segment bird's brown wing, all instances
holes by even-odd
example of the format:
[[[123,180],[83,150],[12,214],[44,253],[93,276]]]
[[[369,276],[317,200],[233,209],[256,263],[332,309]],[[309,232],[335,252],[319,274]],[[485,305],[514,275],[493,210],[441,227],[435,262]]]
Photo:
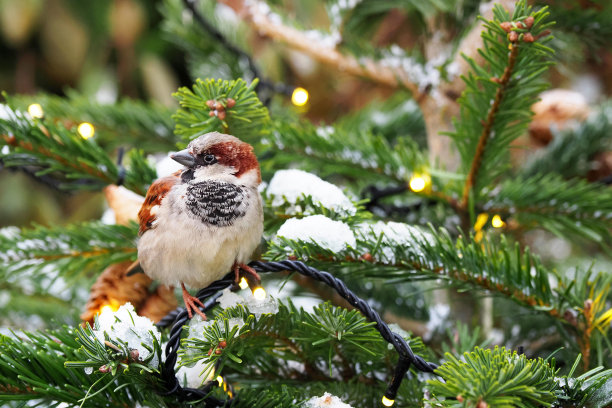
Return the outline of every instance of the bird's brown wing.
[[[152,183],[147,192],[145,200],[138,214],[138,218],[140,227],[139,231],[139,235],[154,227],[154,222],[156,218],[156,212],[164,197],[166,196],[173,186],[181,182],[180,176],[181,172],[180,171],[169,176],[161,178]]]

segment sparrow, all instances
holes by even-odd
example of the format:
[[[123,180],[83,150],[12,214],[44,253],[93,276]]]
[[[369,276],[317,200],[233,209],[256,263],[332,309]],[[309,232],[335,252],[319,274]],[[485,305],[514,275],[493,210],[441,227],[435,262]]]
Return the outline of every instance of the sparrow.
[[[238,282],[240,268],[260,280],[258,274],[246,264],[260,243],[263,231],[263,214],[261,197],[257,187],[261,182],[260,167],[251,145],[233,136],[211,131],[190,142],[186,149],[169,156],[184,166],[183,170],[157,180],[149,188],[144,202],[138,214],[139,223],[138,260],[141,268],[149,277],[167,285],[181,285],[186,309],[191,319],[193,310],[205,319],[205,315],[197,306],[204,306],[198,298],[189,294],[186,287],[203,288],[233,271]]]

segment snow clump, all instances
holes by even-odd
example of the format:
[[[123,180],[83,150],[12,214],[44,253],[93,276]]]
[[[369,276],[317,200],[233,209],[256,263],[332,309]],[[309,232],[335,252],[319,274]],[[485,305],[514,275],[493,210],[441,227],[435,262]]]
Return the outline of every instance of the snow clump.
[[[278,305],[275,299],[269,296],[262,300],[257,300],[249,290],[245,296],[238,293],[231,292],[229,288],[222,291],[222,296],[217,299],[217,301],[221,307],[225,309],[239,305],[244,305],[258,320],[262,314],[276,314],[279,309]],[[245,323],[239,318],[234,318],[229,320],[230,327],[237,325],[240,327]]]
[[[277,232],[277,236],[292,240],[298,240],[306,242],[313,241],[321,247],[337,252],[347,249],[349,247],[356,248],[356,240],[354,234],[348,225],[342,222],[332,220],[322,215],[313,215],[301,219],[293,218],[286,221]]]
[[[109,339],[125,346],[129,351],[134,350],[138,351],[139,360],[146,360],[154,349],[154,344],[155,340],[159,344],[161,337],[160,333],[152,321],[146,317],[138,316],[131,303],[128,302],[120,307],[116,312],[110,310],[105,310],[98,316],[93,332],[98,341],[104,345],[106,333]],[[155,368],[159,368],[159,360],[157,354],[154,355],[148,364]]]
[[[303,408],[352,408],[352,406],[343,402],[340,398],[329,393],[325,392],[322,397],[313,397],[304,403]]]
[[[406,247],[413,252],[420,255],[422,254],[422,245],[429,243],[433,243],[433,236],[428,232],[424,231],[420,228],[403,223],[379,221],[373,224],[365,223],[360,224],[358,228],[358,233],[366,240],[378,239],[382,234],[382,238],[380,247],[381,261],[392,263],[396,263],[396,258],[394,248],[398,246]]]
[[[315,175],[301,170],[293,169],[277,171],[271,180],[266,192],[273,197],[272,206],[279,206],[287,202],[295,205],[303,196],[311,196],[313,201],[327,208],[343,214],[355,215],[356,209],[354,205],[338,187],[328,182],[321,179]]]
[[[203,384],[212,381],[215,376],[215,369],[207,369],[208,363],[204,360],[198,360],[192,367],[182,366],[176,370],[176,376],[182,387],[199,388]]]

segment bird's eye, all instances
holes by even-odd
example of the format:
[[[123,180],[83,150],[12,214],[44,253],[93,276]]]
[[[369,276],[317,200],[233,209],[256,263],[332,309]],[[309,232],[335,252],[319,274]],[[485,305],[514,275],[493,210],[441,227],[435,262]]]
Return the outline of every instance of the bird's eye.
[[[204,156],[204,162],[208,164],[212,164],[216,162],[216,158],[215,156],[211,154],[208,154]]]

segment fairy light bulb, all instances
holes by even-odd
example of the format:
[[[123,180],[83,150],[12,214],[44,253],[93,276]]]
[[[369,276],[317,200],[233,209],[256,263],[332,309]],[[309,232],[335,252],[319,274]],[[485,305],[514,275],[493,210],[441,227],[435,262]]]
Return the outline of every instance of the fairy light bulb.
[[[99,314],[116,312],[119,309],[120,305],[116,300],[112,299],[108,301],[108,303],[102,306],[99,311]]]
[[[85,122],[82,123],[77,126],[77,130],[81,137],[85,139],[88,139],[94,136],[95,131],[94,127],[91,123]]]
[[[390,399],[385,396],[382,397],[382,402],[384,406],[389,407],[390,407],[394,404],[394,400]]]
[[[300,107],[306,105],[309,99],[309,94],[307,90],[303,88],[299,87],[295,88],[292,94],[291,100],[294,105]]]
[[[430,177],[426,174],[414,173],[409,181],[409,185],[410,189],[414,192],[420,192],[426,189],[429,185],[431,181]]]
[[[239,283],[239,287],[242,289],[246,289],[248,287],[248,283],[245,277],[242,277]]]
[[[219,376],[216,377],[216,381],[218,382],[219,387],[223,386],[224,382],[223,377],[219,375]]]
[[[506,224],[502,219],[500,215],[495,215],[492,217],[491,224],[494,228],[501,228],[505,226]]]
[[[253,290],[253,295],[256,300],[264,300],[266,297],[266,292],[264,288],[262,287],[258,287]]]
[[[480,213],[477,217],[476,221],[474,225],[474,230],[476,231],[480,231],[485,225],[489,217],[489,215],[485,213]]]
[[[44,117],[44,113],[43,109],[41,105],[37,103],[35,103],[28,106],[28,112],[32,118],[40,119]]]
[[[113,312],[112,306],[106,305],[102,307],[100,313],[101,314],[112,312]]]

